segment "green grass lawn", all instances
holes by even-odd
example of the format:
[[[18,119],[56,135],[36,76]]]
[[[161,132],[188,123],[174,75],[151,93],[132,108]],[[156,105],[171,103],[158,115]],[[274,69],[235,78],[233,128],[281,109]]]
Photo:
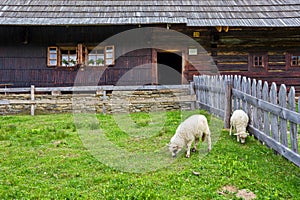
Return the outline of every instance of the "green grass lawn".
[[[118,115],[74,116],[70,114],[27,116],[1,116],[0,133],[0,199],[239,199],[236,195],[237,191],[244,189],[249,193],[254,193],[258,199],[299,199],[300,189],[300,169],[282,157],[276,155],[251,137],[247,138],[246,145],[238,144],[234,136],[229,136],[228,131],[222,130],[223,122],[217,118],[207,115],[212,134],[213,146],[211,153],[207,154],[206,143],[200,144],[201,148],[188,159],[184,157],[184,151],[174,160],[166,146],[180,122],[188,116],[201,111],[172,111],[164,113],[143,113],[127,115],[123,114]],[[236,188],[232,191],[223,188]]]

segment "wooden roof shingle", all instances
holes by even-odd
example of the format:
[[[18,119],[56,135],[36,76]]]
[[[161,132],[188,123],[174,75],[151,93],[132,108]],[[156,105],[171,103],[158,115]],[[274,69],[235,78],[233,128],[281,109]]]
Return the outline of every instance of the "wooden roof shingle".
[[[123,0],[50,0],[2,0],[0,3],[0,25],[106,25],[137,24],[171,23],[184,23],[188,26],[252,26],[275,27],[300,27],[300,0]]]

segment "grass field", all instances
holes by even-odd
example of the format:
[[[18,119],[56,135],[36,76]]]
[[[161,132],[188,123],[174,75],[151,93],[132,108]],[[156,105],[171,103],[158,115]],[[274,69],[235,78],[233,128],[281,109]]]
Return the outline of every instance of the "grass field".
[[[175,159],[171,158],[166,146],[175,131],[181,120],[196,112],[171,111],[164,113],[143,113],[127,115],[105,115],[87,116],[81,115],[77,117],[70,114],[27,116],[1,116],[0,133],[0,199],[239,199],[239,195],[242,190],[244,197],[250,196],[259,199],[299,199],[300,189],[300,169],[282,157],[276,155],[251,137],[247,138],[246,144],[242,145],[236,142],[236,137],[228,135],[228,131],[222,130],[223,122],[217,118],[207,115],[213,137],[213,147],[211,153],[207,154],[206,149],[206,143],[202,144],[198,152],[192,153],[190,159],[184,158],[184,152]]]

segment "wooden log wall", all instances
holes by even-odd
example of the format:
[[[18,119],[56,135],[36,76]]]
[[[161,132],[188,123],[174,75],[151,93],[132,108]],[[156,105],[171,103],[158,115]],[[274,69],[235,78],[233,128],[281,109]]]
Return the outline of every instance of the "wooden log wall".
[[[134,84],[151,83],[151,67],[147,66],[152,60],[152,49],[141,49],[123,54],[116,59],[115,65],[107,67],[90,67],[85,69],[77,67],[47,67],[47,47],[55,45],[78,45],[76,43],[97,44],[109,37],[120,32],[137,27],[131,26],[120,26],[114,27],[110,26],[74,27],[66,27],[62,26],[54,27],[3,27],[0,27],[0,83],[12,83],[14,87],[28,87],[31,85],[35,85],[39,87],[45,87],[72,86],[74,83],[78,85],[94,85],[117,84],[119,78],[128,73],[127,78],[128,82],[123,84]],[[133,71],[131,69],[137,66],[143,66]],[[28,31],[28,38],[25,38],[25,31]],[[24,44],[25,39],[28,43]],[[118,51],[121,49],[116,47]]]
[[[228,32],[214,33],[218,35],[216,43],[217,47],[217,51],[213,57],[221,74],[234,75],[242,75],[261,80],[268,81],[269,83],[274,82],[278,84],[285,84],[289,89],[292,85],[296,87],[296,91],[300,91],[300,67],[289,67],[287,54],[290,52],[300,52],[300,28],[257,28],[253,29],[249,28],[230,28]],[[250,54],[265,53],[267,56],[266,66],[259,68],[255,68],[249,65]]]
[[[136,79],[128,79],[128,83],[122,82],[122,84],[135,84],[151,83],[155,80],[156,72],[147,64],[156,62],[155,51],[148,49],[139,49],[135,51],[126,53],[117,59],[114,67],[109,67],[102,73],[101,77],[95,76],[104,69],[98,68],[91,68],[98,72],[86,78],[86,73],[82,72],[77,68],[48,68],[46,64],[47,60],[47,47],[52,45],[86,43],[99,43],[113,35],[137,27],[138,26],[80,26],[76,27],[56,26],[34,27],[12,26],[0,26],[0,83],[14,83],[13,87],[27,87],[31,85],[41,86],[45,87],[50,86],[69,86],[73,84],[76,77],[82,80],[81,84],[87,84],[94,83],[97,79],[99,84],[117,84],[119,78],[125,74]],[[274,82],[280,84],[284,83],[289,91],[290,86],[294,85],[298,94],[300,90],[300,67],[289,67],[287,63],[287,52],[300,52],[300,28],[251,28],[229,27],[229,31],[218,32],[215,27],[187,27],[183,24],[173,25],[172,23],[171,29],[183,33],[197,42],[204,49],[198,49],[199,56],[188,55],[188,48],[193,47],[193,43],[187,43],[183,46],[177,48],[183,58],[183,75],[186,80],[192,81],[193,75],[211,73],[217,73],[229,75],[242,75],[270,82]],[[249,54],[256,53],[267,53],[267,66],[263,68],[252,68],[249,64]],[[172,39],[166,35],[161,37],[151,39],[159,44]],[[138,71],[130,71],[137,66],[141,66]],[[166,28],[166,25],[154,25],[158,27]]]
[[[219,73],[225,75],[240,75],[258,79],[263,81],[274,82],[278,84],[286,84],[288,91],[291,86],[295,86],[297,94],[300,94],[300,67],[289,67],[288,54],[290,52],[295,52],[300,53],[300,28],[267,28],[257,27],[253,28],[239,27],[229,27],[228,33],[223,30],[219,33],[215,27],[191,27],[173,26],[171,27],[191,37],[195,40],[207,51],[208,55],[212,56],[213,60],[217,67]],[[262,68],[255,68],[250,66],[249,56],[256,53],[265,53],[267,56],[266,66]],[[200,62],[195,61],[197,67],[190,65],[187,66],[187,76],[191,79],[193,75],[200,71],[196,68],[203,68],[205,65]],[[193,57],[189,55],[188,59],[192,61]],[[194,37],[194,33],[198,33],[197,37]]]

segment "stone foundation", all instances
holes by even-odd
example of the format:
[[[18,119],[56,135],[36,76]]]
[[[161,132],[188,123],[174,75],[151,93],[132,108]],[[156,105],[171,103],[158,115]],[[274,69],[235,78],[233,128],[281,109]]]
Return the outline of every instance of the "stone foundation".
[[[98,91],[94,93],[68,94],[57,92],[50,94],[35,94],[33,102],[31,99],[30,94],[0,94],[0,114],[4,115],[13,114],[30,114],[31,112],[32,105],[34,105],[34,113],[37,114],[62,113],[78,113],[82,112],[101,113],[113,113],[136,112],[148,112],[152,111],[175,110],[181,109],[186,110],[191,109],[193,102],[189,99],[191,99],[190,91],[186,89],[166,89],[162,90],[147,90],[125,91],[115,91],[109,92]]]

